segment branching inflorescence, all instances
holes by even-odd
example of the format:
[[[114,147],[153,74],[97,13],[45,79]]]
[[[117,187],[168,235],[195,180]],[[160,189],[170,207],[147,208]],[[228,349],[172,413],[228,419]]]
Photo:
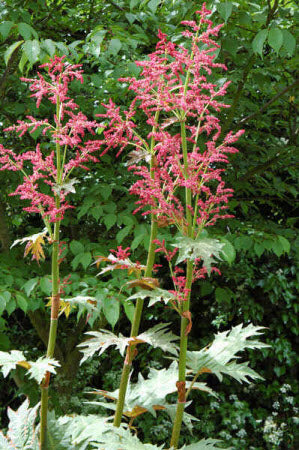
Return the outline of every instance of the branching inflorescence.
[[[233,195],[231,188],[226,188],[222,176],[224,170],[223,165],[228,163],[229,154],[236,153],[237,149],[232,146],[245,131],[241,130],[234,134],[230,132],[220,141],[221,127],[215,113],[230,106],[218,100],[225,95],[229,80],[221,86],[208,80],[214,69],[227,70],[225,65],[214,62],[215,52],[219,46],[213,38],[217,37],[222,25],[214,26],[207,17],[211,12],[204,6],[197,13],[200,17],[198,25],[195,21],[184,21],[183,25],[189,28],[181,33],[190,42],[186,46],[175,45],[160,31],[156,51],[148,56],[148,60],[135,62],[142,70],[139,78],[125,78],[120,80],[129,84],[129,89],[135,93],[135,97],[127,111],[122,114],[119,108],[110,100],[106,106],[106,113],[100,115],[111,122],[104,132],[107,148],[118,148],[118,154],[128,145],[134,146],[129,163],[129,168],[138,178],[131,188],[130,193],[138,196],[136,212],[142,210],[143,215],[152,214],[159,227],[175,225],[182,235],[194,239],[198,238],[204,228],[215,224],[218,219],[225,219],[233,217],[225,212],[229,198]],[[146,117],[146,123],[153,128],[144,138],[139,132],[134,119],[137,110],[142,110]],[[208,271],[205,266],[198,268],[199,260],[194,263],[193,280],[204,277]],[[177,274],[183,270],[176,267],[173,282],[182,290],[184,277]],[[172,253],[159,241],[155,241],[159,246],[158,251],[163,251],[170,262],[176,250]],[[152,159],[152,165],[146,164]]]
[[[29,238],[18,240],[22,242],[28,241],[25,250],[25,256],[30,250],[37,261],[45,256],[42,248],[46,234],[52,245],[52,273],[51,318],[46,358],[52,360],[55,349],[60,298],[63,292],[64,281],[60,282],[59,269],[61,258],[60,235],[60,225],[66,210],[73,207],[67,200],[68,193],[75,192],[76,178],[70,178],[74,168],[89,169],[84,165],[90,161],[94,163],[99,160],[93,154],[102,146],[99,140],[89,140],[84,142],[85,133],[95,134],[95,130],[98,126],[97,121],[89,121],[83,113],[78,111],[78,106],[68,95],[69,83],[75,79],[83,82],[82,70],[80,65],[72,65],[64,61],[65,57],[56,57],[40,67],[46,69],[47,75],[38,74],[38,79],[30,79],[25,78],[21,80],[30,83],[31,97],[36,98],[36,106],[39,107],[42,101],[48,100],[55,106],[52,123],[47,119],[40,120],[31,116],[27,116],[27,121],[20,121],[4,131],[16,131],[21,138],[26,132],[32,133],[40,128],[44,137],[35,149],[21,153],[7,149],[0,145],[0,170],[20,171],[23,177],[23,181],[11,195],[18,195],[22,200],[29,201],[29,206],[24,207],[24,211],[40,214],[46,227],[45,232],[39,233]],[[41,383],[41,414],[40,443],[41,449],[46,448],[46,435],[48,400],[48,389],[50,378],[50,371],[48,368]]]
[[[70,177],[73,169],[78,168],[89,169],[84,165],[90,161],[95,162],[99,160],[93,155],[99,148],[99,140],[82,142],[86,133],[96,134],[94,130],[98,127],[97,121],[89,121],[81,111],[77,112],[78,106],[68,95],[68,87],[70,82],[75,79],[83,83],[81,66],[68,64],[64,61],[65,57],[55,57],[54,59],[39,67],[47,69],[47,78],[38,72],[38,79],[21,78],[26,82],[31,83],[30,90],[34,93],[30,96],[36,98],[36,105],[38,109],[42,101],[48,100],[57,107],[51,124],[47,119],[39,120],[31,116],[27,116],[27,121],[18,121],[17,125],[10,126],[4,131],[16,131],[21,138],[26,132],[32,133],[41,128],[43,136],[54,145],[48,151],[46,142],[37,144],[36,149],[21,153],[7,149],[0,145],[0,158],[1,170],[21,171],[23,175],[23,181],[11,195],[18,195],[21,199],[30,201],[30,206],[26,206],[24,210],[33,213],[41,213],[46,223],[62,221],[66,209],[73,208],[66,199],[67,195],[75,189],[72,189],[73,181]],[[50,192],[45,194],[41,188],[43,184],[50,186]],[[31,164],[31,171],[28,173],[28,164]]]
[[[211,37],[217,35],[222,25],[213,27],[211,22],[205,18],[210,13],[203,7],[199,14],[201,18],[198,26],[195,21],[182,22],[192,29],[182,33],[191,41],[189,49],[168,41],[166,35],[160,32],[156,51],[149,55],[149,60],[136,62],[142,69],[140,79],[132,78],[120,79],[129,84],[129,89],[135,93],[135,97],[129,109],[122,116],[119,108],[114,105],[112,101],[106,106],[107,112],[103,116],[110,119],[110,127],[104,133],[108,147],[120,146],[120,151],[128,144],[134,144],[136,149],[132,155],[130,168],[139,178],[129,191],[139,197],[137,210],[146,209],[142,214],[154,213],[160,224],[176,224],[182,234],[186,234],[186,229],[192,225],[194,237],[206,226],[215,224],[217,219],[232,217],[223,213],[233,190],[226,188],[221,176],[224,169],[216,167],[217,163],[228,163],[228,155],[237,151],[232,145],[244,131],[239,131],[235,134],[229,132],[222,142],[218,142],[221,131],[219,120],[214,113],[230,106],[217,100],[224,95],[230,82],[226,82],[221,86],[209,82],[207,78],[215,68],[227,70],[223,64],[215,63],[215,51],[219,46]],[[143,139],[136,131],[137,126],[132,119],[139,108],[146,114],[146,122],[154,129]],[[156,142],[151,152],[155,155],[153,168],[143,164],[132,164],[132,160],[143,160],[150,151],[148,142],[152,139]],[[193,218],[194,223],[190,223],[185,216],[185,203],[180,196],[182,186],[190,191],[192,201],[188,206],[189,216]],[[177,125],[184,125],[185,135],[182,135]],[[199,34],[203,24],[207,24],[207,30]],[[188,149],[185,156],[183,146],[186,142]],[[204,136],[206,140],[204,144],[197,141]]]

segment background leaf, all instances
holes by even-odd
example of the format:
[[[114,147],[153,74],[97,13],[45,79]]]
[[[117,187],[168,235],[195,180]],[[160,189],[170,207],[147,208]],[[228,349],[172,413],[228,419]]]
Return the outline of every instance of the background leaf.
[[[4,40],[5,39],[8,37],[8,36],[14,24],[12,21],[3,21],[0,25],[0,32]]]
[[[228,18],[231,16],[233,5],[233,3],[228,1],[223,1],[217,5],[217,9],[221,17],[227,22]]]
[[[26,40],[23,46],[24,51],[30,63],[33,64],[37,62],[40,54],[40,45],[38,40],[37,39],[33,40]]]
[[[294,54],[296,46],[296,40],[294,36],[287,30],[283,29],[285,30],[282,30],[283,38],[283,46],[286,50],[288,52],[289,56],[292,56]]]
[[[263,29],[259,31],[253,40],[252,44],[252,48],[254,52],[254,53],[258,53],[262,58],[263,52],[263,47],[266,40],[268,34],[268,30],[264,29]]]
[[[113,55],[117,55],[120,50],[122,46],[122,45],[121,41],[117,38],[112,38],[109,44],[108,51]]]
[[[221,251],[221,257],[231,265],[234,261],[236,257],[236,252],[234,247],[227,239],[223,239],[220,241],[224,243],[224,245]]]
[[[4,60],[6,65],[7,65],[11,57],[14,52],[14,51],[25,41],[21,40],[16,42],[15,43],[8,47],[4,54]]]
[[[277,55],[283,43],[283,35],[282,31],[278,28],[272,28],[269,30],[268,37],[268,41],[269,45],[276,51]]]
[[[38,36],[36,32],[31,26],[24,22],[20,22],[19,24],[18,22],[18,28],[19,34],[23,37],[25,41],[30,40],[31,36],[38,38]]]

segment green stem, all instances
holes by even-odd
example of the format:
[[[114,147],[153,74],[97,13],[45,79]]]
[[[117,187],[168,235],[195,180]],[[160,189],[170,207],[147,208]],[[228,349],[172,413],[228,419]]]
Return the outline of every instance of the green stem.
[[[130,346],[127,350],[122,372],[120,384],[119,388],[119,392],[115,415],[113,425],[119,427],[121,423],[121,420],[124,407],[126,392],[131,368],[133,359],[134,359],[136,346]],[[158,226],[152,215],[151,230],[150,243],[149,247],[147,263],[145,273],[145,277],[151,277],[155,256],[155,246],[154,241],[157,235]],[[130,336],[135,338],[138,334],[142,314],[144,299],[137,299],[131,331]]]
[[[59,236],[60,222],[56,222],[54,226],[54,240],[52,250],[52,288],[51,311],[51,316],[47,350],[47,358],[53,358],[57,333],[58,316],[60,300],[59,295],[59,265],[58,261],[59,245]],[[50,374],[47,372],[41,384],[41,410],[40,433],[40,450],[46,450],[47,410],[48,412],[48,392],[49,388]]]
[[[170,446],[176,448],[177,448],[179,440],[185,405],[186,401],[186,363],[188,340],[188,335],[187,328],[189,321],[187,315],[190,311],[190,297],[192,284],[193,268],[193,261],[187,260],[186,287],[188,293],[187,298],[182,304],[181,311],[180,349],[179,362],[179,370],[177,387],[178,389],[178,399],[176,413],[174,421]],[[188,178],[188,153],[185,122],[181,121],[181,133],[184,167],[184,174],[187,181]],[[188,225],[187,232],[188,237],[192,237],[192,218],[190,208],[192,205],[192,194],[190,188],[185,188],[186,208],[186,217]]]
[[[182,148],[183,152],[184,168],[184,174],[186,181],[188,178],[188,151],[187,147],[186,130],[185,121],[181,122],[181,132]],[[190,187],[185,189],[186,213],[186,217],[188,225],[188,236],[191,237],[192,231],[192,217],[190,208],[192,205],[192,196]]]
[[[47,421],[48,401],[48,386],[41,386],[41,401],[40,418],[41,416],[40,425],[40,449],[42,450],[46,449],[46,429]]]
[[[54,354],[57,333],[58,317],[60,303],[59,282],[59,241],[60,221],[54,223],[54,228],[52,250],[51,279],[52,283],[51,314],[50,325],[46,357],[52,358]],[[47,372],[41,384],[41,409],[40,432],[40,450],[46,450],[47,446],[46,442],[47,426],[48,398],[48,394],[50,379],[50,373]],[[58,185],[61,180],[61,153],[60,145],[56,142],[56,155],[57,177],[56,181]],[[57,97],[56,109],[56,113],[58,121],[57,124],[57,128],[60,128],[60,105],[59,100]],[[55,201],[57,210],[60,206],[60,199],[57,195]]]
[[[186,364],[188,341],[188,332],[187,328],[189,323],[188,313],[190,316],[190,300],[194,265],[193,261],[187,260],[186,285],[187,293],[187,299],[182,303],[181,310],[180,350],[179,361],[179,370],[177,387],[178,391],[178,399],[176,413],[174,421],[170,445],[172,447],[177,448],[179,441],[185,405],[187,396],[186,391]],[[192,203],[192,194],[191,189],[186,187],[185,192],[185,206],[187,225],[187,229],[185,233],[189,237],[193,238],[194,236],[197,219],[198,205],[198,195],[196,196],[195,201],[194,215],[193,220],[191,211]],[[188,180],[188,151],[185,120],[186,114],[182,113],[181,116],[181,137],[184,166],[184,175],[186,180]],[[205,108],[200,117],[197,127],[193,151],[195,150],[199,132],[201,120],[206,108]],[[184,91],[184,95],[186,94],[190,78],[190,69],[189,69],[186,76]],[[191,59],[193,59],[194,54],[192,50]],[[189,390],[187,392],[189,395]]]
[[[129,346],[127,349],[126,355],[123,366],[120,384],[119,388],[119,392],[114,419],[113,426],[119,427],[121,423],[121,420],[124,407],[126,393],[132,362],[134,358],[136,346]],[[148,252],[146,268],[144,276],[149,277],[151,276],[155,258],[155,245],[153,241],[156,239],[158,229],[158,225],[154,214],[151,214],[151,229],[150,242]],[[137,299],[131,330],[130,337],[136,337],[138,334],[142,313],[144,301],[143,299]],[[151,177],[154,178],[154,150],[155,140],[153,135],[151,138],[150,145],[151,161],[150,163]],[[159,111],[156,111],[155,118],[155,123],[158,123]],[[154,125],[153,129],[153,133],[155,132],[156,128]]]
[[[184,411],[186,400],[186,389],[185,385],[186,379],[186,361],[188,341],[188,334],[186,333],[186,329],[190,321],[185,317],[182,316],[181,321],[180,344],[179,368],[178,387],[178,399],[176,413],[172,433],[170,447],[177,448],[179,440]],[[184,302],[182,306],[182,313],[188,312],[190,308],[190,292],[192,284],[193,265],[193,261],[187,260],[187,271],[186,288],[189,289],[188,298]]]
[[[200,369],[196,374],[192,380],[188,389],[186,392],[186,401],[190,393],[191,392],[194,385],[199,376],[202,372],[202,369]]]

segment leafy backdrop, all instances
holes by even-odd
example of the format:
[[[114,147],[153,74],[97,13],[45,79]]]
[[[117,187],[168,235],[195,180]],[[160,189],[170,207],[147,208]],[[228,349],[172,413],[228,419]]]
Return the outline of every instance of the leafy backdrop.
[[[298,84],[298,57],[295,50],[297,14],[295,2],[286,0],[262,1],[257,2],[235,1],[206,2],[213,11],[213,22],[225,22],[220,38],[222,47],[216,60],[228,65],[228,72],[222,77],[232,80],[226,100],[232,107],[222,113],[223,130],[246,128],[246,133],[238,145],[240,152],[232,158],[226,181],[236,190],[230,207],[236,219],[220,223],[213,232],[216,237],[222,235],[231,244],[232,264],[221,267],[222,277],[212,277],[197,284],[193,296],[197,299],[193,312],[194,322],[191,334],[194,347],[206,345],[213,334],[229,325],[252,322],[268,327],[267,342],[272,345],[253,360],[252,365],[266,380],[244,390],[235,382],[227,383],[221,401],[204,397],[193,413],[202,420],[194,426],[194,436],[215,436],[240,449],[295,448],[296,408],[295,345],[298,335],[296,291],[298,287],[296,268],[299,243],[296,225],[296,203],[298,171],[296,165],[297,116],[296,88]],[[190,19],[199,6],[198,2],[152,0],[148,1],[14,1],[1,1],[0,48],[0,121],[4,128],[27,115],[35,115],[35,102],[28,98],[25,85],[19,80],[19,76],[32,76],[39,65],[55,54],[66,55],[70,62],[83,64],[85,84],[74,83],[73,94],[84,113],[91,118],[104,111],[100,105],[110,97],[124,108],[131,95],[117,78],[139,74],[134,61],[154,49],[158,29],[170,34],[176,42],[180,42],[181,20]],[[66,276],[72,270],[71,283],[65,291],[69,297],[92,295],[101,302],[101,314],[87,323],[79,301],[75,310],[66,309],[60,332],[55,356],[61,363],[51,398],[57,414],[88,409],[79,393],[87,386],[112,390],[116,388],[121,362],[117,352],[112,359],[102,355],[100,372],[96,360],[79,367],[80,355],[78,346],[84,331],[106,328],[127,335],[133,306],[123,303],[125,292],[120,295],[121,273],[107,279],[95,277],[97,270],[91,263],[98,254],[107,254],[118,245],[131,245],[137,259],[143,262],[149,238],[149,223],[132,215],[135,200],[127,193],[133,176],[127,172],[125,153],[119,160],[110,152],[74,187],[73,202],[78,208],[68,211],[62,233],[70,237],[65,246],[65,260],[60,268]],[[50,296],[49,265],[26,260],[26,266],[22,260],[22,249],[8,249],[14,240],[40,231],[40,221],[23,213],[18,198],[7,196],[18,184],[17,174],[6,175],[0,171],[0,245],[0,351],[18,347],[25,352],[28,360],[43,352],[47,334],[44,324],[48,317],[45,297]],[[18,407],[24,392],[34,403],[38,397],[35,387],[19,368],[0,391],[4,427],[6,423],[6,406]],[[157,443],[163,443],[169,431],[169,421],[162,413],[157,420],[148,415],[139,422],[145,437],[154,435]],[[36,143],[37,133],[18,139],[1,131],[3,146],[26,150]],[[140,350],[138,364],[141,369],[147,367],[148,355]],[[162,354],[157,348],[153,351],[156,367],[162,367]],[[164,287],[168,286],[162,261],[159,275]],[[155,322],[155,306],[144,318]],[[49,116],[46,106],[38,112],[44,117]],[[168,323],[169,313],[166,308],[164,321]],[[211,401],[211,409],[204,408]],[[207,326],[212,321],[213,329]]]

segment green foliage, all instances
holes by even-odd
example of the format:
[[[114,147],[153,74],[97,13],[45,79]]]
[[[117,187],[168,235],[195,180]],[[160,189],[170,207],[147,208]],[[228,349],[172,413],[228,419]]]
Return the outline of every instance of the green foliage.
[[[268,35],[268,30],[264,29],[262,30],[260,30],[255,37],[252,43],[252,47],[254,52],[260,54],[261,57],[263,54],[263,47],[265,42]]]
[[[227,22],[228,19],[231,15],[233,7],[233,3],[228,1],[224,1],[226,2],[219,3],[217,9],[221,17]]]
[[[278,448],[285,444],[290,448],[295,445],[297,420],[296,415],[295,397],[291,394],[292,387],[289,385],[282,385],[275,394],[272,392],[269,402],[268,411],[264,411],[261,407],[260,403],[257,401],[254,408],[248,403],[248,395],[252,391],[257,395],[256,387],[250,386],[246,389],[245,387],[247,401],[244,397],[244,391],[241,395],[235,393],[228,396],[221,395],[219,400],[212,399],[210,405],[197,405],[197,412],[201,417],[201,423],[196,423],[194,432],[206,436],[213,434],[233,448],[239,448],[242,450],[247,450],[249,446],[259,450]]]
[[[16,42],[15,43],[8,47],[6,51],[5,50],[4,58],[6,65],[7,65],[12,55],[17,49],[17,48],[25,41],[21,40]]]
[[[227,174],[227,185],[235,188],[230,210],[236,217],[217,226],[212,236],[225,244],[222,235],[230,244],[230,260],[220,251],[219,256],[232,265],[220,263],[222,277],[201,281],[194,291],[193,322],[190,338],[194,349],[208,344],[205,337],[211,334],[210,323],[221,330],[241,322],[261,323],[268,327],[267,338],[273,349],[263,349],[263,358],[267,358],[267,366],[254,352],[249,352],[250,365],[268,381],[242,393],[238,393],[238,401],[224,399],[215,408],[204,401],[196,405],[193,414],[201,419],[194,427],[194,438],[214,436],[241,450],[272,448],[279,445],[294,446],[294,411],[289,410],[286,418],[287,405],[280,398],[280,387],[288,382],[296,394],[295,372],[296,357],[294,346],[298,333],[298,318],[296,261],[299,248],[296,227],[295,200],[298,194],[296,160],[297,135],[295,122],[298,106],[295,98],[297,58],[296,53],[296,2],[280,2],[277,10],[273,1],[248,2],[238,0],[234,2],[207,2],[207,7],[213,6],[212,20],[226,23],[221,31],[221,49],[216,60],[229,66],[223,78],[232,80],[226,100],[233,106],[222,114],[221,122],[226,130],[245,128],[246,132]],[[116,80],[120,77],[135,76],[141,71],[133,62],[154,48],[158,28],[174,37],[174,42],[181,43],[179,21],[193,18],[199,2],[179,0],[175,2],[142,2],[134,0],[126,2],[58,2],[52,1],[29,2],[7,0],[3,4],[0,28],[0,44],[2,77],[0,85],[1,105],[1,122],[5,128],[26,115],[36,115],[34,100],[26,98],[20,76],[32,77],[38,65],[55,54],[67,54],[71,63],[83,62],[87,83],[74,85],[73,92],[84,113],[90,117],[102,111],[100,104],[110,97],[123,106],[129,95],[125,84]],[[149,224],[147,218],[128,220],[135,207],[127,191],[132,181],[132,173],[128,174],[122,158],[116,160],[113,151],[102,159],[101,165],[95,164],[72,195],[76,209],[68,212],[62,234],[62,239],[69,239],[61,266],[62,276],[67,277],[72,270],[71,284],[65,286],[64,298],[91,296],[97,300],[97,309],[92,311],[82,305],[72,309],[68,320],[61,318],[58,332],[62,371],[75,374],[79,365],[73,364],[69,370],[72,353],[82,338],[82,331],[91,326],[96,330],[105,327],[105,322],[127,336],[128,323],[121,310],[128,308],[124,298],[148,298],[152,308],[147,311],[147,318],[156,319],[162,308],[157,302],[167,302],[166,291],[168,287],[164,265],[159,272],[165,291],[140,291],[132,296],[119,294],[119,288],[125,283],[116,271],[106,287],[106,277],[93,283],[96,268],[90,264],[97,255],[106,255],[119,244],[131,246],[137,259],[145,264],[146,256],[144,250],[149,240]],[[6,250],[16,238],[41,232],[42,227],[37,218],[27,216],[16,197],[7,197],[19,181],[13,172],[8,178],[0,171],[1,187],[0,219],[7,218],[7,233],[1,219],[0,291],[0,348],[7,353],[18,343],[34,360],[43,346],[39,336],[50,314],[45,299],[49,294],[49,251],[45,250],[46,262],[40,266],[27,258],[24,265],[21,249]],[[81,379],[80,390],[73,380],[57,386],[55,409],[60,412],[62,407],[77,405],[77,412],[84,407],[78,394],[84,384],[84,376],[79,368]],[[102,355],[101,364],[105,369],[105,379],[94,370],[92,384],[99,388],[109,378],[115,380],[120,370],[118,357],[109,359]],[[18,145],[19,153],[35,147],[34,135],[24,136],[18,143],[2,131],[2,142],[7,148]],[[266,418],[271,416],[279,431],[281,423],[287,423],[287,431],[283,431],[283,444],[273,442],[273,426],[264,432]],[[13,381],[6,377],[1,386],[1,402],[4,406],[13,398],[16,388]],[[147,346],[139,346],[138,364],[144,369],[148,360]],[[234,383],[227,384],[224,378],[222,389],[228,399],[238,389]],[[142,428],[149,442],[155,422],[145,419]],[[67,385],[75,386],[71,400],[60,395]],[[277,418],[271,402],[278,397],[282,406]],[[152,350],[159,368],[164,363],[158,350]],[[51,110],[50,104],[39,111],[45,119]],[[30,388],[27,376],[19,392]],[[164,322],[170,321],[171,312],[166,308]],[[78,242],[77,251],[73,252],[72,242]],[[42,327],[37,324],[36,317],[42,317]],[[68,335],[75,343],[67,347]],[[168,437],[160,439],[155,435],[160,446]],[[237,253],[234,261],[232,246]],[[246,430],[246,436],[237,433]]]

